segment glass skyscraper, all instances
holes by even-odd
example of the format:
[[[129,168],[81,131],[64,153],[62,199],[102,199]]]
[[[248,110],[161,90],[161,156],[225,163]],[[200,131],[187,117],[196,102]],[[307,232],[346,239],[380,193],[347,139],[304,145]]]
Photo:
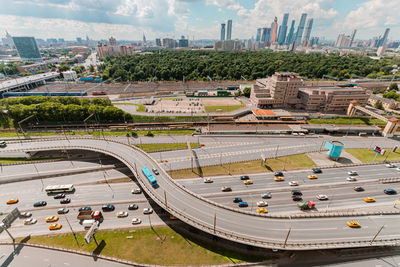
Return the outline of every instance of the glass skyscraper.
[[[12,37],[15,46],[21,59],[21,61],[38,62],[43,62],[43,60],[40,54],[36,41],[34,37]]]

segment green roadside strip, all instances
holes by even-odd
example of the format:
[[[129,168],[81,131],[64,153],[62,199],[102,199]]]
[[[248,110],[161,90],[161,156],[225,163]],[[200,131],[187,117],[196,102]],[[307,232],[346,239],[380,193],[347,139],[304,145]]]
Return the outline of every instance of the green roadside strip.
[[[310,168],[316,166],[314,162],[305,154],[296,154],[298,155],[293,155],[281,157],[274,159],[267,159],[266,163],[262,165],[261,159],[259,160],[248,161],[235,163],[218,165],[201,167],[201,168],[188,169],[169,171],[170,176],[175,179],[194,178],[211,176],[234,175],[257,173],[277,171],[280,171],[284,169],[289,170],[303,169]]]
[[[241,105],[223,106],[205,106],[205,112],[208,113],[222,113],[231,112],[245,107],[245,105],[243,104]]]
[[[307,122],[310,124],[326,124],[345,125],[374,125],[383,126],[387,124],[385,122],[378,119],[364,118],[350,118],[342,117],[344,118],[324,119],[317,119],[319,118],[309,119]]]
[[[23,163],[35,161],[40,161],[53,160],[60,159],[58,158],[39,158],[35,159],[19,158],[0,158],[0,162],[3,164],[16,163]]]
[[[222,250],[210,248],[206,245],[203,246],[193,242],[189,237],[185,237],[168,227],[161,226],[150,228],[138,228],[107,230],[100,230],[96,232],[96,239],[102,249],[99,249],[94,241],[87,245],[84,240],[85,232],[76,233],[75,238],[73,234],[63,234],[40,236],[31,236],[27,243],[39,244],[82,251],[126,260],[134,262],[146,264],[169,265],[179,265],[183,266],[194,265],[212,265],[253,261],[262,261],[264,258],[238,254]]]
[[[345,151],[349,153],[355,157],[359,160],[363,162],[372,162],[375,157],[375,162],[382,162],[386,160],[389,161],[393,161],[400,160],[400,151],[392,152],[391,153],[391,148],[385,148],[386,151],[384,155],[382,156],[374,152],[373,150],[360,148],[356,148],[352,149],[345,149]]]

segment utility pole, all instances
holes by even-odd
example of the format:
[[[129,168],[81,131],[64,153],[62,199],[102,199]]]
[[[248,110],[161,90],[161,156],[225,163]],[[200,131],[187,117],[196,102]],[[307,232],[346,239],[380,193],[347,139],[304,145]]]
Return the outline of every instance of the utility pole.
[[[277,157],[278,152],[279,146],[278,144],[276,149],[275,156],[275,160]]]
[[[291,230],[291,228],[289,228],[287,235],[284,242],[283,247],[284,249],[286,247],[287,241],[289,237]]]
[[[285,158],[285,159],[283,167],[283,171],[286,171],[286,169],[285,169],[288,157],[287,155]]]
[[[372,244],[376,238],[383,229],[385,225],[382,225],[382,226],[377,233],[373,238],[370,243],[371,246]]]
[[[166,209],[168,209],[167,203],[167,199],[166,192],[164,189],[164,198]]]
[[[213,229],[215,235],[216,232],[216,212],[214,215],[214,226]]]

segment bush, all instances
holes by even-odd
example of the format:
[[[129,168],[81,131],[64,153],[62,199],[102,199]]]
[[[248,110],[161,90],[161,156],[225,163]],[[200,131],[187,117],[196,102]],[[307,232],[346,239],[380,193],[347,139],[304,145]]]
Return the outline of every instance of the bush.
[[[145,135],[145,136],[152,137],[155,135],[150,131],[148,131]]]

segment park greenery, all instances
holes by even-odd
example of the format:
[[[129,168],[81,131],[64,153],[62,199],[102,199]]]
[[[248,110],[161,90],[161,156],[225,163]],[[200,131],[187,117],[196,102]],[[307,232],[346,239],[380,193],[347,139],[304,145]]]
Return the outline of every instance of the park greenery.
[[[378,61],[365,56],[352,55],[342,56],[336,53],[327,55],[317,54],[299,54],[282,52],[262,51],[233,52],[221,51],[160,51],[145,55],[113,56],[102,58],[103,63],[97,68],[103,73],[102,78],[104,79],[121,77],[121,81],[172,80],[207,80],[208,76],[217,80],[239,80],[243,78],[250,80],[269,76],[278,71],[289,71],[298,73],[304,78],[312,79],[325,77],[325,75],[342,80],[357,76],[372,78],[382,75],[390,75],[393,65],[400,64],[400,59],[396,57],[383,59]]]

